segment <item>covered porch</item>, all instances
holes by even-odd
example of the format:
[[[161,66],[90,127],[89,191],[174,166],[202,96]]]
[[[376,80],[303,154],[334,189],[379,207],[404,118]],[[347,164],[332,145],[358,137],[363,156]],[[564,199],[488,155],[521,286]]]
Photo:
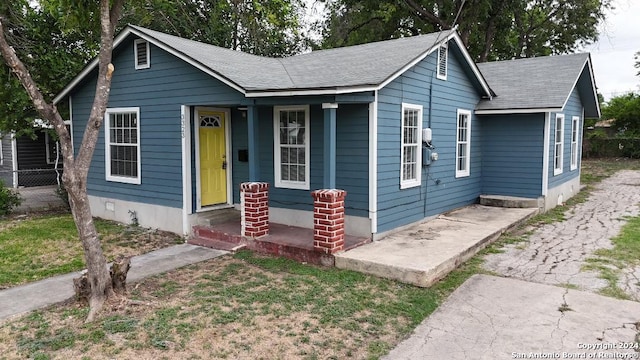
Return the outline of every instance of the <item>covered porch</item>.
[[[335,262],[334,254],[314,250],[314,230],[306,228],[270,223],[270,234],[257,238],[248,237],[241,234],[241,219],[237,219],[214,225],[200,225],[194,226],[194,235],[188,240],[189,244],[199,245],[220,250],[235,251],[246,249],[261,253],[289,258],[300,262],[326,266],[334,266]],[[371,238],[345,235],[343,251],[347,251],[371,242]]]
[[[349,249],[369,241],[371,237],[369,198],[369,123],[371,94],[357,96],[319,96],[275,99],[252,99],[249,104],[230,105],[216,104],[183,106],[185,133],[183,144],[184,166],[192,169],[184,173],[185,224],[189,226],[185,234],[190,234],[190,243],[225,250],[244,248],[288,257],[305,262],[328,265],[333,265],[333,253]],[[218,178],[220,196],[207,200],[206,184],[211,173]],[[224,212],[236,212],[236,217],[227,221],[211,223],[206,218]],[[204,168],[204,161],[211,153],[214,173]],[[220,135],[207,140],[202,134],[218,131]],[[349,227],[358,229],[354,234]],[[215,145],[223,141],[225,145]]]

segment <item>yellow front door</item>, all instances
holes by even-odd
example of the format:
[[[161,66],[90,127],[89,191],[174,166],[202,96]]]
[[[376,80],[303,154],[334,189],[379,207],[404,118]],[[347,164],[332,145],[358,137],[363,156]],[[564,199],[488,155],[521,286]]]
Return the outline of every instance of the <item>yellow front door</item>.
[[[225,112],[221,111],[215,111],[201,110],[199,113],[199,142],[200,172],[201,206],[208,206],[227,202],[227,181],[226,170],[227,166],[225,134]]]

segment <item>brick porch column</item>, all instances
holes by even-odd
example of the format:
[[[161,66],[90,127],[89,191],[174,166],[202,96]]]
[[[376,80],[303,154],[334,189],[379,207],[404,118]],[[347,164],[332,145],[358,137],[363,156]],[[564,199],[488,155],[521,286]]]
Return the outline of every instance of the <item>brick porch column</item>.
[[[269,184],[262,182],[248,182],[240,184],[241,216],[241,235],[254,238],[258,238],[269,234],[269,221],[268,192]]]
[[[343,250],[344,246],[344,201],[347,191],[335,189],[314,190],[311,194],[314,199],[314,250],[330,254]]]

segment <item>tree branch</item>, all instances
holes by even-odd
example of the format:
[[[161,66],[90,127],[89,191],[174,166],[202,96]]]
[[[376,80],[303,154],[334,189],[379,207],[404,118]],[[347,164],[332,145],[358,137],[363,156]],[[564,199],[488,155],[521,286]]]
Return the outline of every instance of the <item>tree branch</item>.
[[[413,0],[403,0],[406,5],[408,5],[412,9],[417,12],[420,17],[434,25],[440,27],[441,30],[446,30],[451,28],[451,26],[436,16],[431,12],[430,12],[425,9],[420,5]]]
[[[7,41],[2,17],[0,20],[0,51],[7,64],[15,75],[16,75],[32,101],[37,112],[54,127],[59,137],[65,164],[73,165],[74,161],[70,135],[66,128],[64,121],[54,105],[47,103],[37,85],[24,64],[18,57],[15,51]]]

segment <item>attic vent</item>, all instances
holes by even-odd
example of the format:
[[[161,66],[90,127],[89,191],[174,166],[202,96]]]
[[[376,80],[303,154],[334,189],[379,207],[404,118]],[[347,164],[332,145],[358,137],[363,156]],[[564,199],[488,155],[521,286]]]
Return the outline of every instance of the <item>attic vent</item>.
[[[134,46],[135,69],[145,69],[150,67],[150,61],[149,44],[147,41],[140,39],[134,41]]]
[[[447,76],[447,60],[448,54],[447,47],[446,43],[440,46],[438,52],[438,59],[437,78],[440,79],[446,80]]]

